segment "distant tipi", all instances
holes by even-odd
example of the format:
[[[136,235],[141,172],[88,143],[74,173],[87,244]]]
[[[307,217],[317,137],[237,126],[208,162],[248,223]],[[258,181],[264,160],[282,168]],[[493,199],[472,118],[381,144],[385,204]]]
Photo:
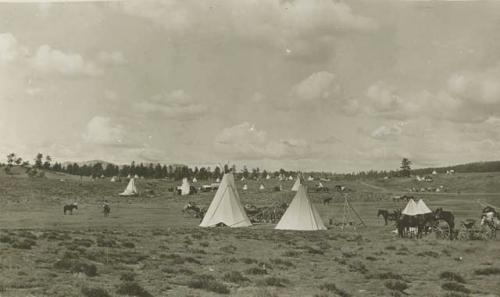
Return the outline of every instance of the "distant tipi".
[[[123,196],[130,196],[137,195],[138,193],[137,189],[135,185],[135,180],[133,177],[129,182],[126,188],[123,192],[118,195]]]

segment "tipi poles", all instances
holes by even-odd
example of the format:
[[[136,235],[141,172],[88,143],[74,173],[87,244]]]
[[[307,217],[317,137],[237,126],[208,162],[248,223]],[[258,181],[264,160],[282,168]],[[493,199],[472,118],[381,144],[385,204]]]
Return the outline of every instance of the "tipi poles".
[[[360,216],[357,212],[352,206],[348,200],[347,199],[346,197],[346,203],[347,203],[349,207],[360,221],[365,228],[366,226],[366,225]]]

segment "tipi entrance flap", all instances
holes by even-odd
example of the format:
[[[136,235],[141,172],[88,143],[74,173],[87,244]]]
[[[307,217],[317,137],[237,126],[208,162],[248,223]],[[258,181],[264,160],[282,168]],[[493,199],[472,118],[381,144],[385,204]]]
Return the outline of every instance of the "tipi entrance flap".
[[[318,212],[307,196],[306,190],[303,185],[299,185],[297,193],[283,216],[274,229],[289,230],[305,230],[303,231],[311,230],[327,230]]]

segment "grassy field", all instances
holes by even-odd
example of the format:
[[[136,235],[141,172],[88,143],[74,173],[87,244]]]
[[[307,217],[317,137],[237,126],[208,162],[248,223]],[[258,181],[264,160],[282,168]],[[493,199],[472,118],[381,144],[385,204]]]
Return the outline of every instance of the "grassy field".
[[[440,240],[430,235],[421,240],[399,239],[392,232],[393,226],[384,226],[382,219],[375,216],[378,208],[394,209],[405,206],[391,200],[392,195],[401,194],[417,181],[410,179],[331,181],[324,186],[344,185],[353,190],[348,197],[368,227],[349,227],[343,231],[334,224],[342,221],[344,197],[340,194],[310,193],[325,223],[332,219],[334,223],[326,232],[286,232],[273,230],[273,225],[258,225],[242,229],[215,228],[205,229],[197,227],[199,220],[182,215],[181,209],[188,200],[207,206],[215,193],[202,193],[186,197],[176,196],[167,189],[179,184],[163,180],[137,180],[140,197],[126,198],[117,196],[125,187],[127,183],[111,183],[107,180],[90,181],[61,175],[51,175],[46,178],[30,179],[25,176],[0,176],[0,296],[96,296],[259,296],[500,296],[500,240],[480,241],[454,241]],[[439,175],[434,178],[434,186],[445,185],[448,193],[415,193],[432,208],[443,207],[454,212],[457,223],[468,218],[477,219],[482,209],[476,199],[500,206],[500,173]],[[273,192],[272,187],[279,184],[276,180],[265,180],[266,191],[258,191],[259,182],[247,181],[250,191],[240,193],[243,202],[262,206],[293,199],[292,181],[283,182],[283,192]],[[76,201],[80,207],[73,216],[62,214],[62,205]],[[104,198],[112,203],[111,217],[103,218],[100,205]],[[321,200],[332,195],[334,203],[324,207]],[[239,189],[244,184],[237,182]]]

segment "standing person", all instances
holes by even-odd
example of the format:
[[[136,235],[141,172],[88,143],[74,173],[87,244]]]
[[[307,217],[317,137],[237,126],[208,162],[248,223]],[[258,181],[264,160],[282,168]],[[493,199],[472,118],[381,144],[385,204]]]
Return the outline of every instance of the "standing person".
[[[110,210],[110,206],[107,200],[104,200],[103,205],[103,212],[105,217],[106,217],[109,215],[111,208]]]

